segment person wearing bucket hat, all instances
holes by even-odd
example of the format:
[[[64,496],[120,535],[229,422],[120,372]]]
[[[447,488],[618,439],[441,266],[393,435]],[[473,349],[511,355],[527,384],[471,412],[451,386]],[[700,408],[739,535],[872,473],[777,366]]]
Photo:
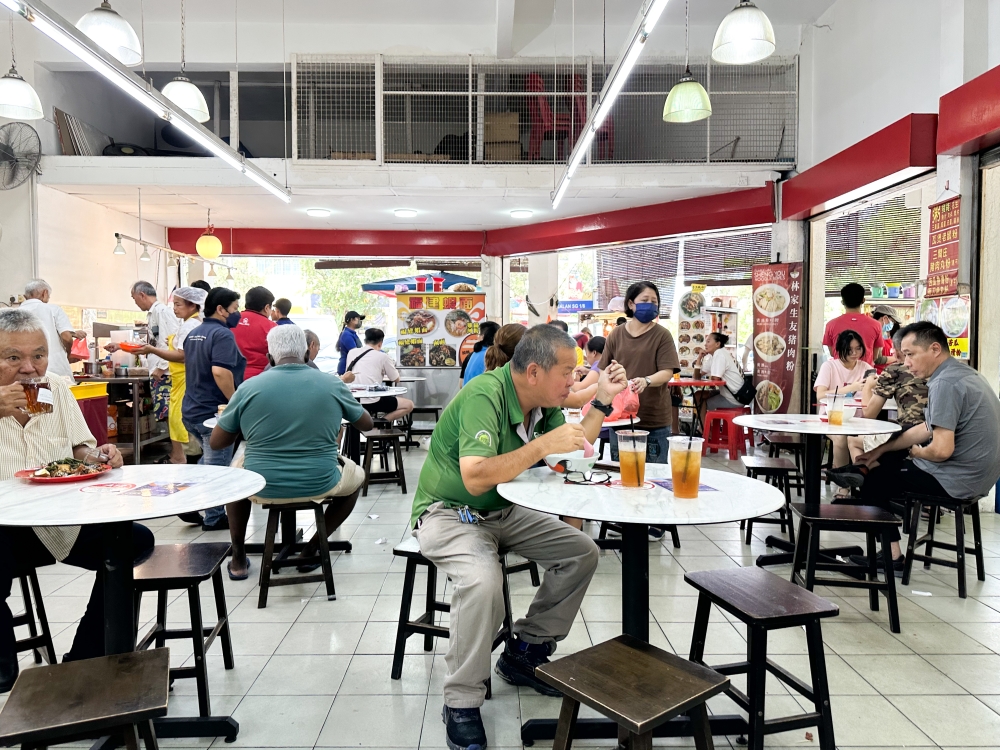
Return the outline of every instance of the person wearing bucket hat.
[[[344,375],[347,365],[347,356],[352,349],[361,347],[361,341],[356,331],[360,329],[366,316],[362,315],[357,311],[349,310],[345,315],[343,328],[336,346],[336,350],[340,355],[337,372],[338,375]]]
[[[890,305],[882,304],[874,307],[870,316],[879,324],[882,330],[883,342],[881,355],[877,355],[874,360],[875,369],[879,375],[891,364],[895,361],[893,346],[893,337],[900,327],[901,323],[898,312]]]

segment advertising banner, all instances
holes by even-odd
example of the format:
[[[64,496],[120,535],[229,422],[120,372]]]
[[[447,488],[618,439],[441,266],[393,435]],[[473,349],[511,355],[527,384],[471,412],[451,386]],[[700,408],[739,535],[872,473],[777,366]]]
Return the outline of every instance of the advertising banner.
[[[929,321],[941,327],[948,339],[949,346],[952,356],[965,360],[970,359],[969,350],[971,298],[967,295],[942,297],[936,299],[926,298],[920,301],[917,308],[917,319],[921,321]]]
[[[802,263],[778,263],[754,266],[752,272],[754,379],[756,394],[754,409],[756,413],[787,413],[795,380],[801,332],[802,288]]]
[[[930,222],[928,268],[928,276],[925,297],[931,298],[953,296],[958,292],[960,201],[960,196],[930,206]]]
[[[485,293],[446,292],[442,293],[420,292],[409,294],[398,294],[396,298],[398,333],[396,350],[398,364],[403,367],[457,367],[479,339],[479,323],[485,318]]]

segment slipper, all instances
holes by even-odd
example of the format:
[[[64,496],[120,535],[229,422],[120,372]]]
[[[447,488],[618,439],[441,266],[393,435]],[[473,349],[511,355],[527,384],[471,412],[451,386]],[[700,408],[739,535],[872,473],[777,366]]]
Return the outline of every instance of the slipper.
[[[240,581],[245,580],[249,577],[250,567],[250,563],[248,559],[247,570],[242,575],[238,575],[233,573],[231,565],[231,561],[227,563],[227,570],[230,580],[236,581]]]

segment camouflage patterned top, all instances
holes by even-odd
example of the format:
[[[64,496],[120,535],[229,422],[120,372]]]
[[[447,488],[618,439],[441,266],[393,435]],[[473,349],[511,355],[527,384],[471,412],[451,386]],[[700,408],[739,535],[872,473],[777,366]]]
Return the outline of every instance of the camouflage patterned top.
[[[892,363],[879,376],[873,393],[886,399],[895,398],[898,409],[897,421],[904,431],[925,421],[925,412],[928,402],[928,386],[926,380],[914,376],[902,363]]]

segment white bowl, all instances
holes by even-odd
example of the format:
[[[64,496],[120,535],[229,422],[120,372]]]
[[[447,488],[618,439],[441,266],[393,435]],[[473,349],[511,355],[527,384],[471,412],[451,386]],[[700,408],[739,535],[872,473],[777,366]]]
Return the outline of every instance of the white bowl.
[[[597,455],[585,458],[583,449],[575,452],[566,453],[550,454],[544,458],[545,463],[554,471],[559,473],[578,472],[588,472],[592,470],[594,465],[597,460]]]

